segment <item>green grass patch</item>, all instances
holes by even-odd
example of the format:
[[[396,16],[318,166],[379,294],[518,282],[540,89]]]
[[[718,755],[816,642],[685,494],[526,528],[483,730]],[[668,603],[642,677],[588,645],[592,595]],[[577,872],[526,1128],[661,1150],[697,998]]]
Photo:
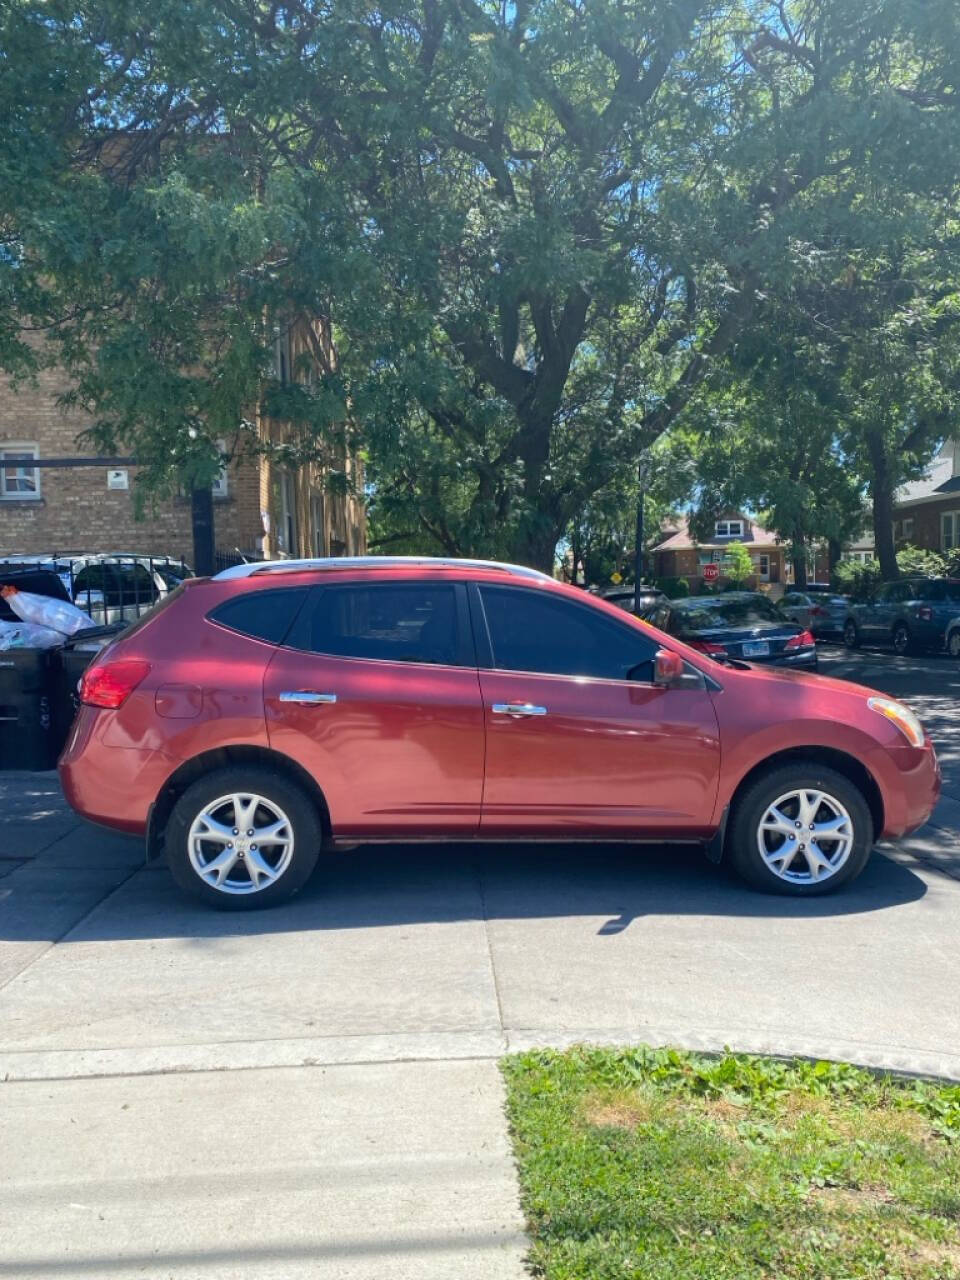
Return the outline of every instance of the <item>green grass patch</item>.
[[[708,1057],[671,1050],[583,1048],[565,1052],[531,1052],[504,1061],[509,1117],[532,1244],[530,1259],[534,1274],[556,1280],[901,1280],[960,1280],[960,1086],[894,1079],[838,1063],[772,1060],[742,1055]]]

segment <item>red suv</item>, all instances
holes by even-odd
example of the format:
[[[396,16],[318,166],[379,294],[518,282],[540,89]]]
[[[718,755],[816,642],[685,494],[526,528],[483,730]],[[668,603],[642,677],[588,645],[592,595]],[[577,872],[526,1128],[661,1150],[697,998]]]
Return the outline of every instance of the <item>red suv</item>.
[[[478,562],[370,558],[243,565],[210,579],[188,580],[102,653],[81,680],[81,707],[59,766],[72,807],[95,822],[146,836],[150,853],[164,848],[176,882],[218,907],[241,908],[277,903],[305,884],[323,847],[375,840],[566,839],[698,842],[760,888],[804,896],[835,889],[861,872],[877,836],[900,836],[926,821],[939,793],[939,771],[930,740],[908,707],[850,683],[734,662],[722,665],[607,603],[524,568]]]

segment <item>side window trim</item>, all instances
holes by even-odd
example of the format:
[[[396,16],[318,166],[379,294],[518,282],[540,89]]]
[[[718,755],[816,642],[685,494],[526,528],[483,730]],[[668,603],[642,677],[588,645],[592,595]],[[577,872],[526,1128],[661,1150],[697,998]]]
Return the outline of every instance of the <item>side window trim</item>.
[[[532,670],[520,671],[514,668],[495,666],[491,630],[482,598],[482,584],[473,582],[471,586],[471,604],[476,601],[475,607],[481,621],[481,634],[485,639],[487,649],[486,660],[477,662],[480,668],[511,674],[578,682],[582,683],[585,679],[593,682],[635,687],[647,683],[642,681],[632,681],[624,677],[608,676],[589,676]],[[495,583],[491,587],[524,596],[531,588]],[[627,623],[622,623],[617,619],[604,616],[604,620],[614,627],[632,635],[634,629]],[[582,613],[592,620],[590,608],[568,600],[569,607]],[[656,652],[651,637],[640,634],[639,639],[647,641]],[[478,659],[480,658],[481,642],[478,636]]]

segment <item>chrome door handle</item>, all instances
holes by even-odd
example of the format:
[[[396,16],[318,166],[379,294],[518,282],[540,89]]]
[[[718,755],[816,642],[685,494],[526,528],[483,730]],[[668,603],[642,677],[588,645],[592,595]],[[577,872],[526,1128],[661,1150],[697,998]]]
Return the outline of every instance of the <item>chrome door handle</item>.
[[[326,693],[307,690],[297,690],[293,691],[284,691],[279,694],[279,701],[283,703],[292,703],[302,705],[317,705],[332,704],[337,702],[337,695],[333,693]]]
[[[516,718],[535,716],[543,716],[547,714],[547,708],[529,703],[512,703],[497,703],[492,705],[492,711],[496,714],[504,714]]]

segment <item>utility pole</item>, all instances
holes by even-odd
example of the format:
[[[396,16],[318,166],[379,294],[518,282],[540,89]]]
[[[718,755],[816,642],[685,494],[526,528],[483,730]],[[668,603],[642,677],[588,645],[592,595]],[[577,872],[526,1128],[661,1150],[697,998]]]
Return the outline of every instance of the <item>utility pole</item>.
[[[191,511],[193,540],[194,570],[198,576],[211,576],[215,571],[215,550],[213,500],[210,485],[203,488],[195,488],[191,490]]]
[[[643,577],[644,567],[643,545],[644,541],[644,504],[647,473],[647,460],[644,455],[638,465],[638,490],[636,524],[636,543],[634,572],[635,576],[635,587],[639,588]]]

